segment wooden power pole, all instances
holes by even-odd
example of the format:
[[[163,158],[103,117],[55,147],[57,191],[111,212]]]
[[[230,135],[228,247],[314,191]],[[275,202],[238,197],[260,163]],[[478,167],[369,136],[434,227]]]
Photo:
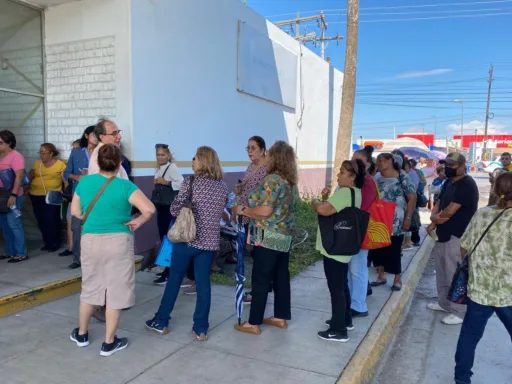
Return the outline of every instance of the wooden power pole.
[[[335,159],[333,171],[334,180],[340,168],[343,161],[347,159],[350,153],[351,147],[352,127],[355,101],[356,83],[357,54],[358,48],[358,32],[359,10],[359,0],[348,0],[347,25],[345,62],[344,69],[344,77],[342,89],[342,97],[340,121],[339,120],[337,139],[335,151]]]

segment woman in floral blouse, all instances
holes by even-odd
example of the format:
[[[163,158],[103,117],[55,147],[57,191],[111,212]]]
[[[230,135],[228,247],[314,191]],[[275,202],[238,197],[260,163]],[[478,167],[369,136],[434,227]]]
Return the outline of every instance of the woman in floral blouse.
[[[416,189],[409,177],[405,172],[401,170],[404,160],[401,156],[388,153],[382,153],[377,158],[377,163],[379,171],[375,178],[382,200],[395,203],[396,207],[394,216],[393,229],[391,240],[392,244],[387,247],[369,251],[369,256],[377,270],[378,275],[377,280],[371,283],[371,286],[375,287],[387,284],[385,273],[389,273],[394,275],[394,281],[391,289],[394,291],[400,291],[402,286],[401,279],[401,248],[403,241],[404,233],[408,232],[411,225],[412,215],[416,207]]]
[[[254,136],[249,139],[246,149],[251,163],[245,173],[243,180],[234,188],[237,195],[236,205],[248,206],[249,201],[248,196],[251,191],[260,185],[267,173],[265,165],[266,151],[266,144],[264,139],[259,136]],[[246,235],[248,232],[249,218],[243,215],[242,220],[245,227]],[[250,303],[252,299],[251,293],[249,293],[244,295],[243,301],[246,303]]]
[[[187,205],[190,194],[193,214],[196,226],[196,237],[191,243],[174,243],[172,257],[172,266],[159,309],[154,318],[145,322],[146,328],[159,334],[168,334],[169,315],[172,311],[188,266],[191,260],[194,262],[194,275],[196,283],[197,295],[196,307],[194,317],[193,331],[198,341],[205,341],[207,337],[211,299],[210,269],[214,258],[219,249],[220,239],[220,223],[228,198],[228,189],[223,180],[223,174],[217,153],[211,147],[199,147],[193,161],[194,177],[189,177],[185,179],[177,196],[171,206],[171,215],[177,217],[183,207]]]
[[[507,172],[498,176],[495,182],[494,191],[498,199],[496,206],[481,208],[476,212],[461,239],[461,252],[463,257],[470,251],[467,309],[463,322],[458,342],[455,358],[455,383],[460,384],[470,384],[476,349],[478,343],[483,335],[487,322],[495,312],[512,338],[512,237],[509,232],[512,225],[512,182],[512,172]],[[486,229],[497,218],[477,247],[476,245]]]
[[[291,320],[290,287],[289,260],[294,224],[294,208],[296,196],[296,187],[298,180],[296,157],[293,148],[283,141],[277,141],[269,151],[266,165],[268,174],[263,181],[261,185],[249,193],[249,206],[242,205],[237,207],[237,214],[250,218],[249,229],[249,236],[250,244],[254,246],[253,251],[252,290],[252,301],[249,321],[241,325],[235,325],[236,330],[253,334],[261,334],[260,324],[270,325],[282,328],[287,328],[287,320]],[[275,295],[274,316],[264,320],[264,315],[269,288],[272,282]]]

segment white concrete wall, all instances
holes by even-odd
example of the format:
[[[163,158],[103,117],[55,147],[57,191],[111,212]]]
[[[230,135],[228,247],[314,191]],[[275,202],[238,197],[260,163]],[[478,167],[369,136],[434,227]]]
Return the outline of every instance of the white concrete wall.
[[[130,157],[132,117],[131,113],[130,4],[130,0],[87,0],[50,8],[45,11],[45,19],[47,72],[48,139],[65,152],[64,157],[68,154],[72,142],[80,137],[85,128],[96,123],[99,117],[113,118],[123,132],[123,144],[125,152]]]
[[[218,151],[222,161],[247,161],[247,155],[244,149],[248,138],[253,135],[263,136],[270,145],[277,139],[284,139],[297,146],[298,157],[303,166],[325,168],[325,163],[333,159],[336,131],[341,101],[342,74],[331,67],[323,60],[237,0],[202,1],[198,0],[176,0],[160,1],[132,0],[132,52],[134,136],[134,161],[154,161],[154,143],[169,143],[177,159],[183,161],[190,161],[199,145],[210,145]],[[302,69],[297,76],[297,109],[293,110],[237,91],[237,32],[239,19],[297,54]],[[150,168],[139,168],[134,170],[137,176],[150,175],[155,171]],[[226,172],[241,171],[244,167],[225,168]]]

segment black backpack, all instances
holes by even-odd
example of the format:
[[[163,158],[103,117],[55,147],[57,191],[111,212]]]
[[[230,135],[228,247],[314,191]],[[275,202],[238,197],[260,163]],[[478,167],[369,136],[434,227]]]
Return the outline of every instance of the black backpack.
[[[341,211],[330,216],[318,216],[319,225],[322,243],[325,250],[329,255],[335,255],[352,256],[359,253],[366,234],[367,229],[370,217],[369,213],[355,207],[355,192],[353,188],[350,188],[351,194],[351,206],[345,208]]]

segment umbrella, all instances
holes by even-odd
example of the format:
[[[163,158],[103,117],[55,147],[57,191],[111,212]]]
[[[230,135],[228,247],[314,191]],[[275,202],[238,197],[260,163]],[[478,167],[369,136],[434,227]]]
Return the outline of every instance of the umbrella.
[[[447,154],[441,151],[436,150],[432,150],[431,153],[435,156],[437,160],[444,160],[446,158]]]
[[[237,261],[236,268],[236,289],[235,293],[236,305],[236,310],[238,318],[238,323],[241,324],[241,321],[243,309],[244,285],[245,281],[244,270],[244,256],[246,240],[246,235],[245,228],[242,222],[241,216],[238,221],[237,227],[236,246]]]
[[[418,158],[423,158],[433,160],[437,160],[437,158],[429,151],[424,150],[419,148],[411,147],[402,147],[398,149],[405,154],[407,157]]]

